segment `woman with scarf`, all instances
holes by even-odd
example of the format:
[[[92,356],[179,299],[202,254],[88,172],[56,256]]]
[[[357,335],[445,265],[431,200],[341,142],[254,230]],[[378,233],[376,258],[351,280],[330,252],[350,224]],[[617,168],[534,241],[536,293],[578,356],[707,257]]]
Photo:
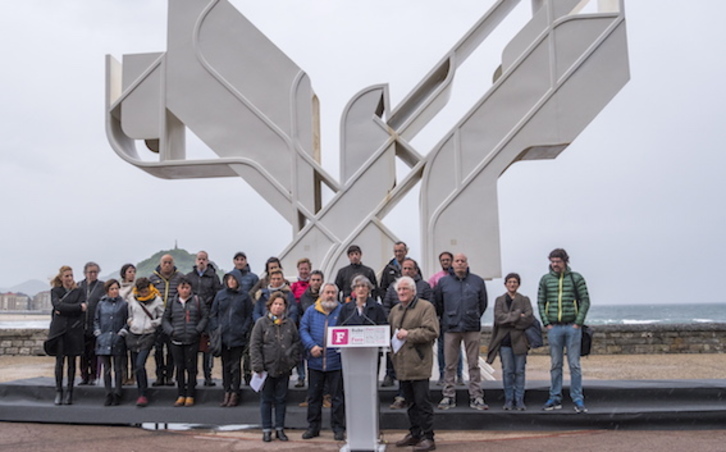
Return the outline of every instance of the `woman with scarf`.
[[[128,332],[128,303],[119,295],[120,283],[114,279],[110,279],[104,285],[106,295],[99,302],[95,311],[93,332],[96,339],[95,354],[101,359],[106,396],[104,406],[119,405],[122,393],[123,374],[121,368],[124,363],[126,355],[126,349],[124,337]],[[114,387],[111,383],[111,375],[112,367],[114,372]]]
[[[119,295],[130,304],[134,296],[133,292],[136,275],[136,268],[132,263],[127,263],[122,266],[119,273],[121,278]],[[130,352],[127,350],[125,359],[122,365],[123,377],[123,385],[131,385],[135,384],[135,367],[133,362],[130,358]]]
[[[146,369],[146,362],[154,344],[158,329],[161,324],[164,310],[163,302],[159,292],[149,279],[142,277],[135,282],[131,298],[128,302],[128,317],[129,333],[126,337],[126,343],[131,355],[131,359],[134,367],[138,392],[138,397],[136,403],[137,407],[144,407],[148,405],[148,379]]]
[[[247,343],[252,323],[252,311],[253,307],[248,293],[240,289],[238,281],[234,275],[227,273],[223,279],[224,288],[217,293],[212,303],[209,321],[209,331],[214,333],[216,329],[221,336],[222,381],[225,394],[220,406],[225,407],[233,407],[238,405],[240,397],[241,365],[242,354]]]
[[[88,307],[84,292],[79,288],[74,280],[72,267],[62,266],[52,281],[51,300],[53,308],[48,339],[44,345],[46,353],[56,357],[55,371],[56,393],[54,401],[55,405],[69,405],[73,403],[73,388],[76,371],[76,357],[82,355],[84,348],[84,313]],[[64,365],[67,361],[67,388],[64,395],[63,388]]]
[[[288,441],[284,428],[289,377],[292,369],[296,366],[300,358],[301,350],[301,343],[297,328],[293,320],[286,317],[288,299],[282,292],[274,292],[266,302],[268,313],[259,319],[252,330],[250,350],[252,371],[261,376],[266,372],[266,376],[261,393],[261,401],[260,406],[263,430],[263,442],[270,442],[272,438],[272,430],[274,425],[276,433],[276,438],[282,441]],[[273,405],[275,410],[275,419],[273,424],[272,413]]]

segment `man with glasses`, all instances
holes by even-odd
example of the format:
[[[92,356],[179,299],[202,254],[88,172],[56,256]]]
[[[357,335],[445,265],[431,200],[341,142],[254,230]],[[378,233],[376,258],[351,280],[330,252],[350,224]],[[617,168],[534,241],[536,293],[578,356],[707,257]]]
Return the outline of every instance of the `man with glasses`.
[[[538,306],[541,320],[547,332],[551,359],[551,384],[549,398],[543,407],[545,411],[560,410],[562,406],[563,357],[566,350],[571,379],[570,386],[570,396],[573,402],[575,413],[587,413],[584,403],[580,362],[580,352],[582,332],[581,328],[584,323],[590,304],[589,296],[585,279],[578,273],[572,272],[569,266],[569,256],[563,248],[557,248],[549,254],[549,272],[540,279],[538,293]]]

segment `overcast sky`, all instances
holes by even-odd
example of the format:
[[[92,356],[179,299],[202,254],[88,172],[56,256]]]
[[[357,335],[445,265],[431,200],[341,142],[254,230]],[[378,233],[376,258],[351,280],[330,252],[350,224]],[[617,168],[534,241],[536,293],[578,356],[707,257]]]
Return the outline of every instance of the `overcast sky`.
[[[516,163],[499,179],[502,272],[517,271],[523,276],[522,292],[536,299],[536,282],[547,269],[547,253],[555,247],[567,248],[573,269],[586,276],[594,303],[720,302],[726,252],[724,195],[726,66],[724,54],[726,1],[701,0],[696,7],[676,0],[626,0],[631,80],[570,147],[555,160]],[[122,161],[107,144],[104,126],[104,56],[164,51],[166,47],[166,1],[0,0],[0,37],[3,58],[0,71],[0,188],[3,211],[0,233],[1,288],[32,279],[49,280],[63,263],[73,266],[79,279],[84,261],[99,261],[104,274],[178,244],[191,252],[205,248],[216,263],[229,270],[234,252],[245,249],[255,272],[261,272],[264,260],[282,250],[291,238],[291,227],[241,179],[160,180]],[[354,94],[372,84],[388,83],[394,107],[490,6],[488,1],[372,0],[361,2],[327,0],[231,1],[309,75],[321,103],[323,166],[337,176],[338,130],[341,110]],[[459,117],[483,92],[479,88],[472,96],[466,71],[455,82],[449,123],[435,122],[415,143],[425,154]],[[412,247],[411,255],[418,258],[417,192],[410,195],[385,223]],[[489,283],[490,297],[504,292],[500,279]],[[513,20],[530,12],[530,1],[524,0]],[[716,292],[707,298],[696,293]]]

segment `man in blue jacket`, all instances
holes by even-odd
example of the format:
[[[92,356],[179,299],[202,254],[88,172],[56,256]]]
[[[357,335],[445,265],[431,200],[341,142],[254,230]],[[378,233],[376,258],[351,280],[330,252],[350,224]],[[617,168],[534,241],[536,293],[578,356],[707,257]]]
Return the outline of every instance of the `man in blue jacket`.
[[[321,427],[323,395],[324,388],[329,389],[332,397],[331,426],[336,441],[343,441],[345,437],[345,405],[344,401],[341,357],[338,349],[326,347],[326,338],[327,328],[337,324],[341,307],[338,301],[338,288],[334,284],[328,283],[323,286],[322,296],[315,304],[305,311],[300,324],[300,335],[308,363],[309,378],[308,407],[307,417],[308,427],[301,437],[305,439],[309,439],[319,436]]]
[[[488,409],[480,383],[481,379],[479,363],[481,317],[486,309],[488,301],[484,279],[470,272],[466,255],[460,253],[454,256],[453,273],[440,279],[434,291],[434,303],[441,320],[441,328],[444,332],[444,354],[446,363],[444,380],[443,397],[437,408],[445,411],[456,406],[455,382],[456,368],[461,341],[464,342],[469,372],[469,385],[470,407],[477,410],[484,410]]]

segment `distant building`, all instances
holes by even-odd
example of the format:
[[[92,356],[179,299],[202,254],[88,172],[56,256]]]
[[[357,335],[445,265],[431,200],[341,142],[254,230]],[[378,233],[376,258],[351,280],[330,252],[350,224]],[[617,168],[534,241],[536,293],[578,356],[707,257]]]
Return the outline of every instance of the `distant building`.
[[[30,310],[31,306],[31,301],[30,297],[24,294],[18,293],[13,293],[9,292],[4,294],[0,294],[0,311],[23,311]]]
[[[50,291],[43,291],[45,292],[40,292],[35,295],[30,303],[30,310],[36,311],[40,311],[49,312],[52,310]]]

